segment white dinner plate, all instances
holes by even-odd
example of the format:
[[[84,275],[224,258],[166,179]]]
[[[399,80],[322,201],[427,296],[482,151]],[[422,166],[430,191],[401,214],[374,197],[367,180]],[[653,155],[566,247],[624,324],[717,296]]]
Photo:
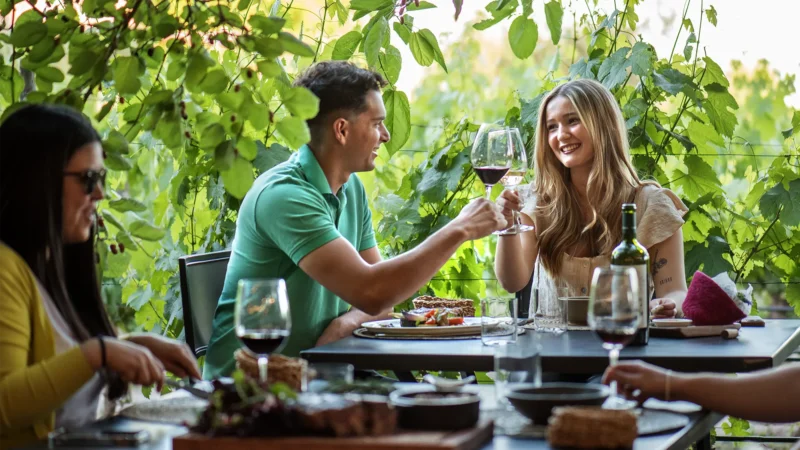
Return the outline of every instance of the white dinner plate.
[[[463,325],[441,326],[403,327],[400,326],[400,319],[392,319],[367,322],[361,325],[372,333],[401,336],[453,336],[476,335],[481,333],[481,317],[466,317]]]

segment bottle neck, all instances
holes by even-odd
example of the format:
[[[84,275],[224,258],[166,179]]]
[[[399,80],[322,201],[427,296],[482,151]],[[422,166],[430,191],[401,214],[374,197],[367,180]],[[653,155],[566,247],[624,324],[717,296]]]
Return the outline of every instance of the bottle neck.
[[[622,220],[622,236],[624,240],[628,241],[636,239],[636,228],[635,211],[623,211]]]

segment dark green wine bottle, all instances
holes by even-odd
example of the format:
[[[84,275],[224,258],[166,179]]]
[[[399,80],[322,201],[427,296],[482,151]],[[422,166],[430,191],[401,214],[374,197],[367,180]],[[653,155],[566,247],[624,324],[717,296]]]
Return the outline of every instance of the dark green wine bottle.
[[[648,251],[638,241],[636,237],[636,204],[627,203],[622,205],[622,242],[612,251],[611,262],[612,267],[634,268],[639,275],[640,323],[634,339],[630,345],[647,345],[649,338],[649,328],[650,316],[649,299],[651,290],[650,279],[650,264]]]

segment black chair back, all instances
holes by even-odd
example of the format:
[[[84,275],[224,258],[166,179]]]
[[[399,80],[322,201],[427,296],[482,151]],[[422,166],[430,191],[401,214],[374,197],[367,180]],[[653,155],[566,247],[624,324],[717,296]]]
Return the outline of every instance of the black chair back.
[[[197,356],[205,354],[212,330],[212,324],[215,312],[223,287],[228,263],[230,256],[230,250],[179,257],[180,284],[184,319],[185,337],[187,343]]]

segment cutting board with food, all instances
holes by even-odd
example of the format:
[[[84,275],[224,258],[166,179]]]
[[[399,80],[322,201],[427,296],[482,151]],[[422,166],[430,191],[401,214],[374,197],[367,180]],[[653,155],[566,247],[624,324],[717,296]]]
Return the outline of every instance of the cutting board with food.
[[[287,437],[265,438],[209,437],[203,435],[187,434],[173,439],[173,450],[240,450],[244,449],[261,450],[338,450],[361,449],[395,449],[412,448],[416,450],[470,450],[480,448],[493,437],[492,421],[483,421],[473,428],[459,431],[406,431],[398,430],[395,434],[380,436],[341,437]]]
[[[665,323],[658,324],[658,321],[654,321],[654,325],[650,329],[650,337],[673,338],[690,338],[716,336],[721,336],[725,333],[731,336],[722,336],[724,337],[735,337],[741,327],[741,323],[736,323],[724,325],[701,325],[703,326],[692,325],[690,320],[688,324],[682,324],[675,326],[671,326]],[[737,331],[737,333],[732,333],[728,331]]]
[[[207,408],[202,412],[188,434],[173,438],[173,450],[252,450],[393,449],[412,448],[418,450],[470,450],[478,448],[493,437],[493,421],[479,419],[479,397],[476,393],[430,391],[431,387],[395,390],[391,385],[375,381],[333,382],[321,391],[297,393],[287,385],[279,382],[264,386],[236,371],[232,379],[214,381]]]

